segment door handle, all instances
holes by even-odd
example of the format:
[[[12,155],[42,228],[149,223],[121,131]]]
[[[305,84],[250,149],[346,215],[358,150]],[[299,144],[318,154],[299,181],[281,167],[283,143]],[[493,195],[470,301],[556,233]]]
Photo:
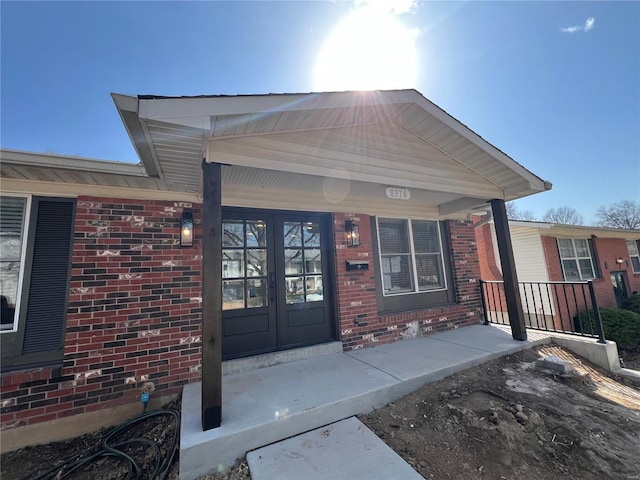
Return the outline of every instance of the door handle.
[[[275,290],[276,286],[275,277],[275,272],[270,272],[269,275],[269,294],[270,302],[273,303],[275,302]]]

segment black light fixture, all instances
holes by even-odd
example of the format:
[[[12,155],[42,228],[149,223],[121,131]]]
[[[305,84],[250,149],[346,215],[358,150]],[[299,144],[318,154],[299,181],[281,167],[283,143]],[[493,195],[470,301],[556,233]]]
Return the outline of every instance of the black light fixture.
[[[194,225],[192,212],[187,211],[183,211],[180,223],[180,247],[193,247],[193,229]]]
[[[360,245],[359,226],[351,220],[347,220],[345,223],[345,228],[347,240],[347,247],[356,247]]]

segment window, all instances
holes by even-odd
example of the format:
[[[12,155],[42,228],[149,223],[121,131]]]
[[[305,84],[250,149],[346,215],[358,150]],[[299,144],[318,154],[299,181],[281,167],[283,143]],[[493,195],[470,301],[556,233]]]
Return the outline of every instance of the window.
[[[567,281],[584,281],[594,279],[596,276],[589,243],[588,239],[557,239],[558,248],[560,255],[564,279]]]
[[[17,327],[21,294],[22,274],[24,266],[23,258],[26,244],[25,239],[25,229],[28,198],[13,196],[0,196],[0,297],[1,303],[0,320],[0,332],[15,331]]]
[[[633,240],[627,240],[627,245],[630,258],[632,265],[632,269],[634,273],[640,273],[640,247],[639,249],[640,240],[637,241]]]
[[[438,222],[434,221],[378,218],[377,225],[382,286],[384,296],[440,290],[446,289],[440,231]]]

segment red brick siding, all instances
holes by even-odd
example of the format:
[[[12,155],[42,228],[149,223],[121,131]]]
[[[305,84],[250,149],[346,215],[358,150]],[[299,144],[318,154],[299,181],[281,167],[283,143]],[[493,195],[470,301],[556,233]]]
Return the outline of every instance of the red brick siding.
[[[475,238],[473,228],[469,222],[448,222],[449,235],[453,268],[454,282],[457,303],[453,304],[399,313],[379,315],[375,287],[375,277],[373,251],[371,239],[370,216],[361,214],[333,214],[336,249],[336,267],[338,290],[337,296],[341,338],[345,351],[379,344],[392,342],[400,339],[477,323],[481,322],[481,303],[478,283],[480,272]],[[359,226],[361,246],[347,249],[343,222],[348,219],[354,220]],[[370,264],[368,271],[346,271],[346,261],[368,259]]]
[[[503,277],[501,272],[498,267],[498,259],[496,258],[491,233],[491,224],[485,224],[475,228],[475,235],[480,265],[481,279],[491,281],[502,281]]]
[[[200,206],[173,202],[128,200],[108,198],[78,197],[63,368],[6,373],[2,377],[2,428],[12,428],[139,401],[140,387],[146,381],[153,381],[156,387],[155,395],[178,393],[183,385],[200,378],[201,312],[201,233],[198,222]],[[473,229],[468,222],[448,222],[456,299],[455,304],[390,315],[378,315],[369,216],[334,214],[337,290],[340,333],[346,350],[481,322],[478,284],[480,272]],[[179,219],[184,208],[192,208],[196,220],[194,248],[179,248]],[[346,249],[344,218],[353,218],[360,226],[361,246]],[[346,273],[345,261],[369,259],[370,270]]]
[[[630,295],[635,290],[640,290],[640,275],[633,273],[625,239],[602,238],[592,237],[600,277],[593,280],[594,289],[599,307],[616,307],[616,301],[610,277],[611,271],[625,271]],[[555,237],[542,237],[543,245],[550,281],[563,281],[562,269]],[[556,300],[558,309],[563,316],[574,316],[577,312],[585,310],[584,296],[581,292],[576,296],[569,292],[566,299]],[[619,256],[623,258],[624,262],[621,267],[617,265],[616,260]]]
[[[179,247],[179,221],[183,208],[193,208],[191,204],[168,202],[78,197],[63,368],[61,372],[47,369],[6,374],[2,376],[2,427],[8,428],[54,419],[137,401],[143,381],[152,381],[156,387],[155,395],[178,393],[184,384],[200,377],[201,293],[201,236],[196,223],[194,248]],[[194,217],[199,218],[197,205]]]

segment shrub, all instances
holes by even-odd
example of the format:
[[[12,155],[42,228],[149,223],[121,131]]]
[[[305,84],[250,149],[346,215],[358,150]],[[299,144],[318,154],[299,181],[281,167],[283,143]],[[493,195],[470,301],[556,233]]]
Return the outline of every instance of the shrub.
[[[640,347],[640,314],[632,311],[619,308],[599,308],[606,339],[616,342],[619,348],[632,350]],[[582,312],[579,316],[583,332],[597,334],[595,323],[594,311],[590,310],[587,312]]]
[[[626,298],[621,304],[621,308],[640,314],[640,294],[635,294],[630,297]]]

